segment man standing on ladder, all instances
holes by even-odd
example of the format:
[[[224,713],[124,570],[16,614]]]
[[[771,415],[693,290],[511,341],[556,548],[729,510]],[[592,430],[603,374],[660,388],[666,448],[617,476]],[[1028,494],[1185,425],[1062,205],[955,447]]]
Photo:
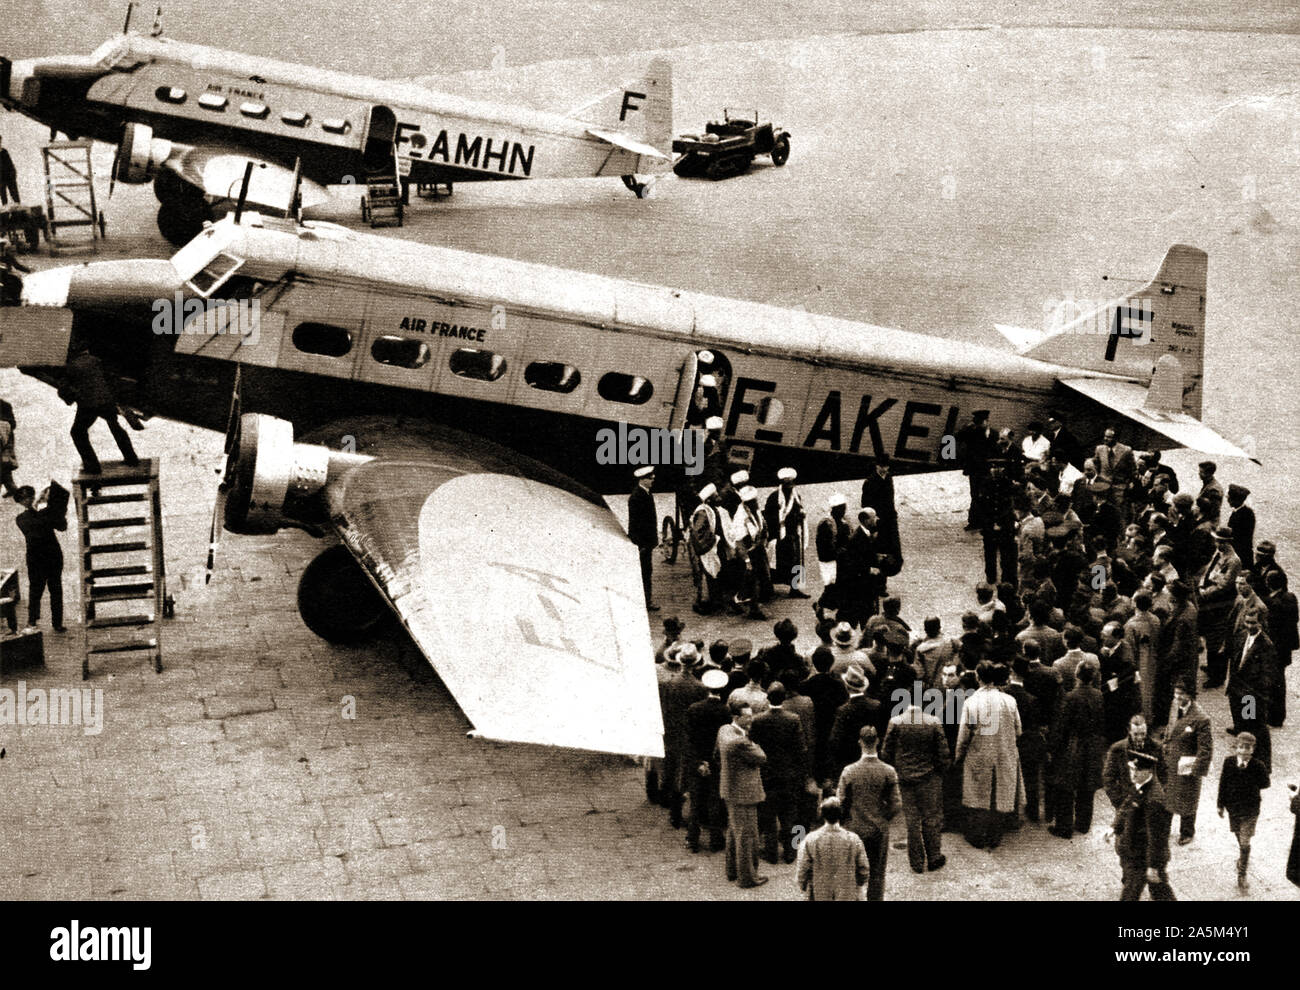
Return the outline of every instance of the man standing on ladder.
[[[59,394],[68,403],[76,403],[77,411],[70,433],[83,464],[83,472],[89,474],[101,474],[101,466],[89,438],[89,428],[98,419],[103,419],[111,432],[128,467],[137,467],[139,462],[128,434],[119,421],[117,401],[105,374],[101,360],[82,347],[66,366],[66,380]]]

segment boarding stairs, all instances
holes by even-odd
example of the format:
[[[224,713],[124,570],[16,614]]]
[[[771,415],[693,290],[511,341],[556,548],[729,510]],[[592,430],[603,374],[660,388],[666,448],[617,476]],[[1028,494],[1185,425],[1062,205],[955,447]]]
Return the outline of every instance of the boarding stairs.
[[[105,230],[104,218],[96,203],[92,157],[92,142],[88,140],[50,142],[42,148],[45,175],[46,233],[51,254],[82,251],[97,251]]]
[[[393,226],[402,226],[404,221],[404,200],[403,179],[398,170],[396,161],[391,169],[369,175],[366,181],[366,190],[361,202],[362,218],[373,228]]]
[[[121,462],[104,462],[101,474],[80,473],[72,480],[80,530],[81,605],[83,613],[83,679],[89,678],[92,658],[120,653],[145,652],[152,656],[155,672],[162,672],[160,637],[166,592],[158,461],[148,457],[132,468]]]

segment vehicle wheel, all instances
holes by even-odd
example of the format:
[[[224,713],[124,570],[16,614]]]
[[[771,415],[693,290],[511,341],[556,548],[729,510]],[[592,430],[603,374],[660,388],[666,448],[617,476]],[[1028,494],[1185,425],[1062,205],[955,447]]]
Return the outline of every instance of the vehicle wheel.
[[[387,604],[345,546],[337,544],[321,553],[307,566],[300,580],[297,594],[299,610],[304,622],[313,633],[332,643],[354,643],[364,639],[374,632],[388,613]]]
[[[163,168],[154,179],[153,190],[157,199],[161,203],[166,203],[176,199],[183,198],[187,185],[176,173],[169,168]]]
[[[788,159],[790,154],[790,147],[789,138],[783,136],[774,146],[771,152],[771,159],[774,165],[779,167],[784,165]]]
[[[160,233],[173,245],[180,246],[192,240],[202,229],[207,212],[206,204],[203,200],[185,199],[162,204],[158,212],[157,223]]]
[[[670,564],[675,563],[681,538],[681,533],[672,517],[664,517],[662,525],[662,534],[660,547],[664,560]]]

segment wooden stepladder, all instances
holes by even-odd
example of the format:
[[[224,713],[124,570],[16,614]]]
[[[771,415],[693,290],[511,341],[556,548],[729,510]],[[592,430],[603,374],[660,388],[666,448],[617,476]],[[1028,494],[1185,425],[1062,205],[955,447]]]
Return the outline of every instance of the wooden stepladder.
[[[97,251],[99,239],[104,236],[104,219],[96,204],[92,159],[92,142],[88,140],[52,142],[42,147],[45,173],[47,240],[52,256],[64,251],[90,250]]]
[[[130,468],[121,462],[104,462],[102,474],[81,473],[72,480],[80,528],[83,629],[83,679],[89,678],[91,657],[116,653],[149,652],[153,658],[155,671],[162,672],[160,628],[164,616],[165,574],[159,480],[157,459],[149,458]]]

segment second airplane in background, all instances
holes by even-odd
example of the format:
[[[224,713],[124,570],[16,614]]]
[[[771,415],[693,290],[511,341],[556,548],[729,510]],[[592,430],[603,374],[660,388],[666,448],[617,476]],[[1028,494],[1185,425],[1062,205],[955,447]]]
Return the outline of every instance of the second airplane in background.
[[[249,204],[282,211],[293,193],[295,160],[301,160],[302,207],[327,200],[326,184],[364,182],[371,175],[400,173],[418,185],[505,179],[619,176],[640,197],[647,188],[635,176],[666,169],[672,137],[672,83],[670,63],[656,59],[642,78],[595,100],[571,116],[467,99],[403,82],[352,75],[130,32],[108,41],[90,56],[57,56],[13,61],[0,57],[0,103],[74,138],[87,137],[118,145],[113,180],[131,183],[152,181],[159,201],[158,228],[173,243],[183,243],[198,233],[203,221],[226,211],[213,207],[236,198],[248,163],[255,163],[247,197]]]

